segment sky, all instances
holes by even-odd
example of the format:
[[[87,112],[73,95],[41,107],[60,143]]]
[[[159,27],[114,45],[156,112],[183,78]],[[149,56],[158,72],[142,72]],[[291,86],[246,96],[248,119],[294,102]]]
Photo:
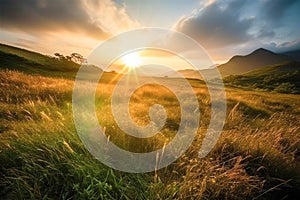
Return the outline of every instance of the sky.
[[[106,40],[120,33],[143,27],[159,27],[179,31],[191,37],[204,47],[215,63],[224,63],[233,56],[247,54],[258,48],[265,48],[277,52],[281,52],[300,49],[300,28],[298,20],[300,19],[300,1],[292,0],[191,0],[73,0],[0,0],[0,42],[40,52],[51,56],[56,52],[68,55],[76,51],[84,56],[88,56],[94,48]]]

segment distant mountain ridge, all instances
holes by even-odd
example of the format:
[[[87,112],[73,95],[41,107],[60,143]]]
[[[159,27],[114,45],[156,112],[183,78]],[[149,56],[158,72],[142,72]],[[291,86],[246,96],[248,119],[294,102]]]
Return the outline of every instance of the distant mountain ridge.
[[[238,87],[284,93],[300,93],[300,63],[295,59],[299,55],[300,51],[287,52],[286,55],[273,52],[262,48],[260,48],[245,56],[233,56],[227,63],[216,66],[223,77],[223,82],[227,85]],[[180,70],[178,72],[187,78],[193,78],[202,79],[201,75],[204,75],[210,79],[214,80],[216,77],[212,68],[198,71],[192,69]],[[170,73],[169,77],[176,77],[176,73]]]
[[[268,66],[282,63],[287,62],[291,62],[295,60],[292,56],[283,54],[275,53],[266,49],[260,48],[247,55],[238,55],[234,56],[227,62],[223,64],[218,65],[214,65],[210,68],[198,71],[191,69],[186,69],[177,71],[183,76],[187,78],[201,78],[199,72],[208,76],[206,77],[215,77],[214,72],[210,69],[216,68],[219,70],[220,74],[224,77],[231,75],[236,75],[245,73],[262,68]],[[174,77],[178,77],[177,73],[170,73],[165,76]]]
[[[233,75],[245,73],[254,70],[258,69],[265,66],[277,64],[285,62],[293,61],[293,58],[289,56],[281,54],[278,54],[268,50],[261,48],[260,48],[247,55],[243,56],[239,55],[235,56],[233,56],[227,63],[219,65],[218,68],[223,77],[227,76],[228,75]]]

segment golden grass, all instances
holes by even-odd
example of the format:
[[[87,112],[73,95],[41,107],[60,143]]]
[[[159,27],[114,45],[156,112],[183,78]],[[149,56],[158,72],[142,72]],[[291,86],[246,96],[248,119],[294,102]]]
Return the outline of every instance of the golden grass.
[[[199,160],[198,153],[202,140],[209,122],[210,100],[205,85],[196,81],[191,81],[199,101],[201,116],[200,127],[196,138],[192,145],[184,155],[171,165],[156,172],[140,175],[130,175],[111,170],[96,162],[84,148],[76,134],[72,118],[71,96],[74,82],[69,80],[26,75],[18,72],[8,71],[0,71],[0,158],[1,162],[0,169],[0,198],[53,198],[138,199],[252,199],[257,197],[258,199],[291,198],[300,191],[300,160],[299,156],[300,142],[300,99],[299,95],[276,94],[253,91],[245,91],[232,88],[226,88],[228,109],[225,127],[217,144],[207,157]],[[131,98],[130,107],[130,112],[133,119],[138,125],[145,125],[149,122],[148,109],[152,104],[157,103],[164,105],[168,115],[167,122],[163,130],[154,137],[147,139],[134,138],[125,134],[117,127],[111,112],[111,94],[117,79],[112,82],[113,77],[106,76],[104,82],[98,88],[95,100],[100,124],[106,129],[106,134],[110,136],[110,140],[121,147],[136,152],[147,152],[160,148],[171,140],[177,130],[180,119],[180,111],[178,102],[173,94],[166,89],[153,85],[147,85],[137,90]]]

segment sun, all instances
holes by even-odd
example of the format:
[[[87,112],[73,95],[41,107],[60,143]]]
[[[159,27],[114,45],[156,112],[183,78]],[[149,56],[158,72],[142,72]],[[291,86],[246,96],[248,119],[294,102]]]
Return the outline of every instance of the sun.
[[[128,67],[131,68],[135,68],[140,66],[141,62],[141,58],[139,54],[135,52],[127,54],[121,58],[123,63]]]

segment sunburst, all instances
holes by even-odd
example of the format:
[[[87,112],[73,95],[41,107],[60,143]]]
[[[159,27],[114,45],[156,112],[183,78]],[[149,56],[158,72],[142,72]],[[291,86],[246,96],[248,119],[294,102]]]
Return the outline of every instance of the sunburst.
[[[132,53],[131,53],[124,55],[121,59],[123,63],[124,63],[126,67],[131,68],[135,68],[140,66],[141,62],[142,62],[141,57],[138,53],[134,52]]]

